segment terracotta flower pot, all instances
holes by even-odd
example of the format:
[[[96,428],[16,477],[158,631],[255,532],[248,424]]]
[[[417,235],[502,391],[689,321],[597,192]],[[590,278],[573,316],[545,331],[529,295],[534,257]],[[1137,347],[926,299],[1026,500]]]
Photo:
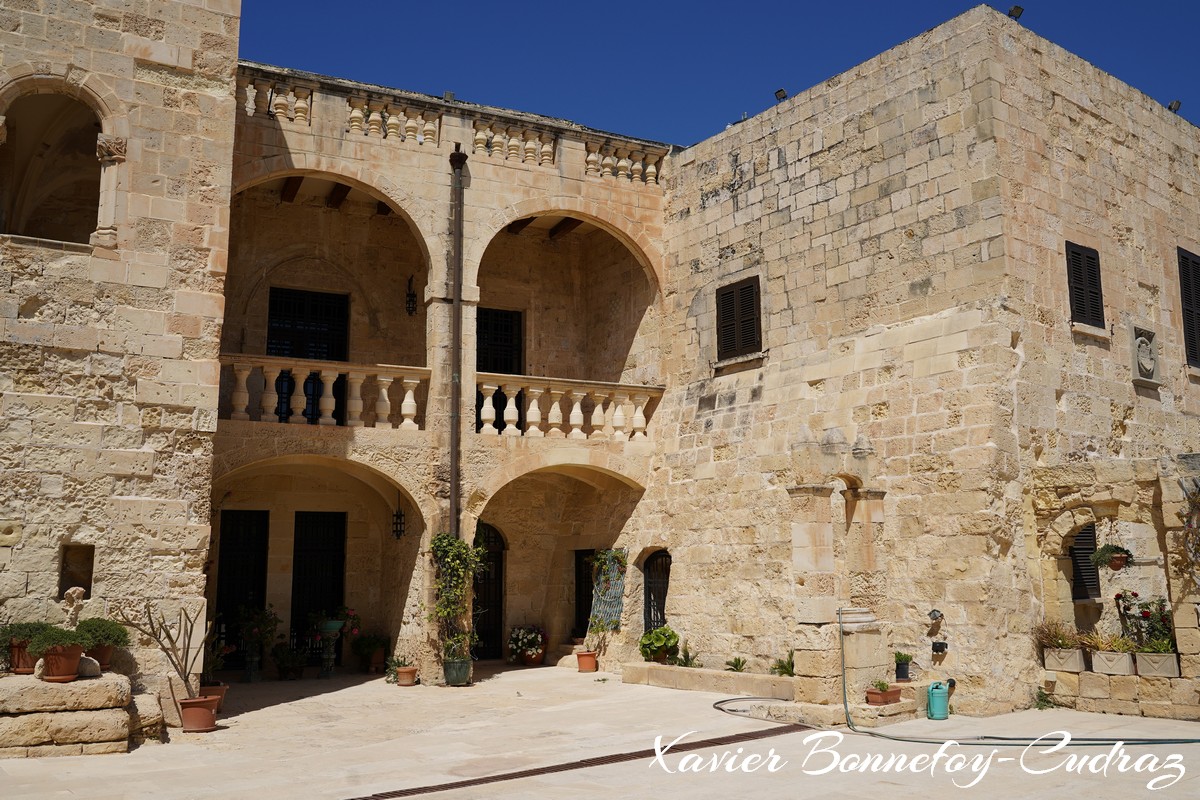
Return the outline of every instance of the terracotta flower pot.
[[[24,640],[10,639],[10,664],[15,674],[32,674],[35,668],[36,662],[27,652],[27,647],[30,640]]]
[[[417,667],[398,667],[394,670],[397,678],[396,682],[398,686],[412,686],[416,685]]]
[[[49,682],[70,682],[77,679],[79,662],[84,652],[82,646],[76,645],[51,647],[41,656],[44,663],[42,680]]]
[[[872,688],[865,691],[868,705],[886,705],[899,702],[901,698],[901,687],[897,687],[884,690],[880,690]]]
[[[579,672],[596,672],[598,668],[597,652],[593,651],[581,651],[576,653]]]
[[[540,665],[544,662],[545,652],[544,648],[540,648],[537,652],[532,655],[525,653],[521,653],[521,661],[524,666],[535,666]]]
[[[1118,571],[1125,568],[1129,557],[1127,554],[1119,553],[1110,557],[1108,565],[1111,570]]]
[[[204,696],[196,698],[183,699],[179,701],[183,732],[209,732],[217,729],[216,720],[216,710],[220,698],[213,696]]]
[[[201,683],[201,692],[202,696],[215,696],[219,699],[215,710],[218,712],[222,711],[225,697],[229,687],[222,682],[218,681],[211,683]]]
[[[370,673],[381,673],[385,667],[386,659],[385,650],[381,647],[373,651],[370,657],[368,665],[368,669]]]
[[[102,671],[109,671],[111,667],[111,662],[112,656],[115,650],[115,646],[111,645],[97,645],[86,651],[87,656],[97,661]]]

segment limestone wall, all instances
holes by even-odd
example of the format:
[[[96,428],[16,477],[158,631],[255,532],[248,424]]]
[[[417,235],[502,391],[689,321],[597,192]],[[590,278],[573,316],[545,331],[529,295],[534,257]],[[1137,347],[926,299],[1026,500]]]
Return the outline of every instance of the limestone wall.
[[[1200,450],[1200,376],[1185,364],[1177,247],[1196,252],[1200,202],[1200,134],[1193,125],[1166,110],[1162,104],[1015,24],[1002,26],[992,75],[992,108],[996,123],[1009,269],[1003,292],[1005,324],[1013,330],[1013,349],[1019,360],[1010,402],[1020,474],[1006,489],[1007,514],[1015,519],[1023,504],[1032,512],[1024,524],[1029,558],[1040,560],[1032,585],[1050,617],[1119,630],[1111,596],[1124,588],[1144,597],[1167,596],[1174,607],[1184,676],[1200,674],[1194,569],[1180,560],[1183,499],[1176,456]],[[1119,543],[1134,551],[1133,566],[1119,573],[1102,569],[1099,603],[1072,604],[1066,550],[1076,529],[1095,521],[1099,543]],[[1103,330],[1071,322],[1064,247],[1067,240],[1099,251],[1105,322]],[[1152,340],[1157,375],[1146,381],[1134,361],[1135,327]]]
[[[233,127],[233,92],[238,16],[237,0],[203,5],[151,1],[135,11],[115,0],[83,4],[26,3],[2,12],[18,24],[0,25],[0,114],[29,92],[59,92],[83,102],[100,121],[101,197],[92,244],[78,245],[0,237],[0,456],[4,474],[0,503],[0,620],[58,619],[60,547],[72,543],[97,545],[94,578],[86,616],[102,615],[127,598],[201,598],[209,531],[212,434],[216,427],[217,353],[222,308]]]
[[[1016,364],[996,306],[1006,262],[987,62],[996,45],[993,13],[980,8],[945,24],[670,159],[667,215],[670,339],[681,345],[664,359],[671,387],[656,417],[662,464],[638,517],[642,533],[667,540],[676,562],[667,614],[713,662],[744,654],[758,670],[796,646],[820,658],[838,643],[827,633],[837,605],[866,605],[886,622],[890,646],[917,653],[919,667],[931,669],[925,612],[941,606],[951,655],[938,667],[952,674],[989,673],[1009,617],[1031,614],[1029,594],[1007,590],[1020,573],[993,505],[1014,439],[998,402],[1005,373]],[[715,289],[757,275],[762,289],[763,356],[739,365],[715,367]],[[798,485],[825,486],[808,500],[789,500],[788,489]],[[837,665],[820,661],[807,674],[834,676]],[[994,698],[1009,691],[981,684],[974,696]]]

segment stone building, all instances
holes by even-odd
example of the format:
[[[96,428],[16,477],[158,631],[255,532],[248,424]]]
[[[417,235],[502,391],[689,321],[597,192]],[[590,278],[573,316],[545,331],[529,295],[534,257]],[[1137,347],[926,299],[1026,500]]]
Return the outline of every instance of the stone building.
[[[436,675],[429,607],[430,536],[450,528],[489,547],[491,569],[478,585],[480,658],[500,657],[509,625],[542,623],[564,665],[589,616],[587,554],[615,546],[629,553],[621,628],[604,657],[609,669],[636,658],[637,637],[663,614],[710,667],[739,655],[757,672],[794,649],[799,701],[841,703],[839,609],[854,609],[847,643],[852,692],[889,672],[892,649],[915,652],[920,674],[956,677],[958,711],[987,714],[1028,705],[1044,676],[1028,631],[1042,617],[1115,626],[1111,595],[1123,586],[1171,600],[1183,679],[1122,682],[1057,674],[1054,692],[1082,708],[1199,717],[1200,629],[1184,487],[1199,471],[1200,291],[1200,141],[1196,128],[1137,91],[982,5],[697,145],[681,149],[530,114],[236,60],[237,0],[150,2],[140,14],[113,0],[85,4],[25,4],[0,10],[0,620],[56,617],[61,590],[84,582],[96,616],[134,600],[200,605],[229,621],[241,605],[270,603],[298,633],[310,612],[347,603]],[[1073,574],[1095,543],[1121,543],[1135,553],[1130,572]]]

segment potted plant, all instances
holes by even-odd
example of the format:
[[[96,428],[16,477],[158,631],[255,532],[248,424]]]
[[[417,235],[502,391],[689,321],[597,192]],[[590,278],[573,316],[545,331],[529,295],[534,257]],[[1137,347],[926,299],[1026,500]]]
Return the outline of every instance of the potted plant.
[[[87,633],[49,625],[40,630],[30,639],[27,649],[31,658],[44,660],[42,680],[55,683],[70,682],[77,679],[79,662],[84,652],[93,643]]]
[[[901,687],[892,688],[885,680],[877,680],[872,683],[872,687],[866,690],[867,703],[870,705],[886,705],[899,702],[901,698]]]
[[[514,663],[519,661],[526,666],[535,666],[543,663],[547,641],[546,632],[538,625],[521,625],[511,628],[508,639],[509,661]]]
[[[386,651],[390,641],[386,635],[374,633],[366,633],[354,639],[351,644],[351,649],[358,658],[363,672],[375,673],[385,671]]]
[[[224,667],[224,658],[236,650],[235,646],[219,642],[212,638],[206,645],[204,663],[201,676],[201,694],[208,696],[215,696],[219,698],[217,708],[218,713],[223,710],[223,702],[228,690],[228,685],[216,678],[216,673]]]
[[[1133,555],[1131,551],[1121,546],[1113,544],[1105,544],[1095,550],[1090,557],[1091,563],[1097,567],[1106,566],[1115,571],[1126,568]]]
[[[33,674],[37,660],[30,657],[27,648],[30,641],[45,628],[51,627],[49,623],[39,622],[19,622],[7,624],[0,629],[0,642],[7,642],[9,647],[9,666],[15,674]]]
[[[469,684],[471,657],[470,650],[475,638],[473,633],[469,611],[474,578],[484,566],[486,554],[482,547],[476,547],[447,533],[440,533],[433,538],[431,550],[435,571],[434,587],[435,601],[430,617],[436,623],[441,644],[443,670],[447,685],[456,686]]]
[[[679,635],[668,625],[664,625],[643,634],[639,641],[639,649],[645,661],[654,661],[660,663],[666,663],[669,658],[674,658],[679,653]]]
[[[86,654],[98,662],[102,671],[108,671],[111,666],[111,658],[116,647],[128,647],[130,639],[128,629],[116,621],[104,618],[90,618],[79,621],[76,630],[85,634],[90,638],[92,643]]]
[[[273,646],[271,650],[271,657],[279,673],[279,680],[297,680],[303,677],[303,670],[307,664],[309,655],[306,647],[292,647],[282,634]]]
[[[896,668],[896,678],[898,682],[910,682],[909,670],[913,657],[912,655],[901,651],[895,651],[894,657]]]
[[[416,685],[416,680],[418,669],[407,659],[403,657],[391,657],[386,660],[385,675],[385,681],[404,687]]]
[[[589,619],[588,635],[583,644],[583,649],[575,652],[578,672],[596,672],[598,668],[598,657],[606,648],[609,633],[619,629],[619,621],[607,619],[597,615],[592,615]]]
[[[1074,627],[1057,620],[1044,620],[1033,627],[1032,634],[1035,642],[1042,650],[1045,669],[1052,671],[1080,672],[1085,671],[1084,652],[1081,647],[1079,633]]]
[[[184,732],[205,732],[216,730],[216,710],[219,700],[218,696],[201,694],[197,690],[198,682],[193,683],[192,676],[196,674],[197,662],[205,650],[203,643],[210,639],[210,625],[204,620],[201,608],[192,613],[185,606],[179,609],[175,622],[169,623],[163,613],[154,608],[150,601],[146,600],[141,617],[135,620],[122,609],[116,615],[121,622],[148,637],[157,645],[179,677],[189,697],[177,700]],[[201,626],[197,642],[197,626]]]
[[[1079,636],[1080,644],[1091,653],[1092,671],[1103,674],[1116,675],[1134,675],[1134,661],[1132,655],[1137,643],[1122,634],[1093,631]]]
[[[263,608],[243,607],[238,611],[238,622],[241,641],[244,651],[246,669],[243,682],[255,682],[261,679],[261,659],[265,649],[274,645],[279,627],[283,622],[275,612],[272,603]]]
[[[1174,637],[1173,621],[1165,598],[1159,597],[1144,601],[1137,601],[1137,593],[1122,591],[1116,598],[1123,626],[1136,644],[1134,658],[1138,675],[1149,677],[1179,677],[1179,667]]]

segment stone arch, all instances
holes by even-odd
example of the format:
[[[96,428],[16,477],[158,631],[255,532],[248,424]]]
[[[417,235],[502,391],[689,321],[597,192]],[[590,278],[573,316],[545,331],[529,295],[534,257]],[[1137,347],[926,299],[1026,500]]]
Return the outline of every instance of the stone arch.
[[[368,193],[385,203],[411,227],[431,276],[442,271],[442,261],[444,257],[439,248],[430,248],[431,239],[409,210],[421,206],[403,188],[380,173],[363,166],[350,166],[342,159],[332,159],[309,153],[288,153],[255,160],[241,159],[235,161],[232,196],[269,180],[297,175],[335,179]]]
[[[405,484],[418,482],[410,476],[400,477],[353,458],[344,458],[315,454],[290,454],[256,458],[258,451],[247,448],[245,460],[234,465],[222,458],[222,464],[214,463],[212,490],[214,512],[220,507],[220,496],[230,491],[239,479],[273,467],[294,466],[314,466],[338,470],[357,479],[378,493],[393,512],[399,507],[398,492],[421,515],[425,535],[432,530],[439,515],[439,509],[434,499],[421,492],[414,492]]]
[[[63,94],[76,99],[88,106],[99,117],[103,133],[124,138],[129,136],[129,124],[126,108],[109,85],[99,76],[69,67],[61,68],[43,64],[33,65],[26,62],[0,70],[0,118],[4,117],[11,103],[21,97],[31,94]]]
[[[614,212],[612,205],[575,196],[555,195],[524,200],[497,211],[481,225],[481,235],[473,237],[466,243],[464,255],[464,285],[478,285],[479,269],[488,245],[510,223],[530,216],[565,215],[584,220],[606,231],[626,247],[641,266],[656,295],[661,299],[665,276],[663,257],[659,248],[641,226],[626,215]]]
[[[489,502],[502,488],[523,476],[537,472],[552,472],[587,481],[589,474],[616,481],[639,492],[646,490],[644,485],[623,462],[607,453],[594,450],[555,449],[539,454],[531,455],[514,460],[488,474],[466,498],[463,508],[463,530],[472,530]]]

